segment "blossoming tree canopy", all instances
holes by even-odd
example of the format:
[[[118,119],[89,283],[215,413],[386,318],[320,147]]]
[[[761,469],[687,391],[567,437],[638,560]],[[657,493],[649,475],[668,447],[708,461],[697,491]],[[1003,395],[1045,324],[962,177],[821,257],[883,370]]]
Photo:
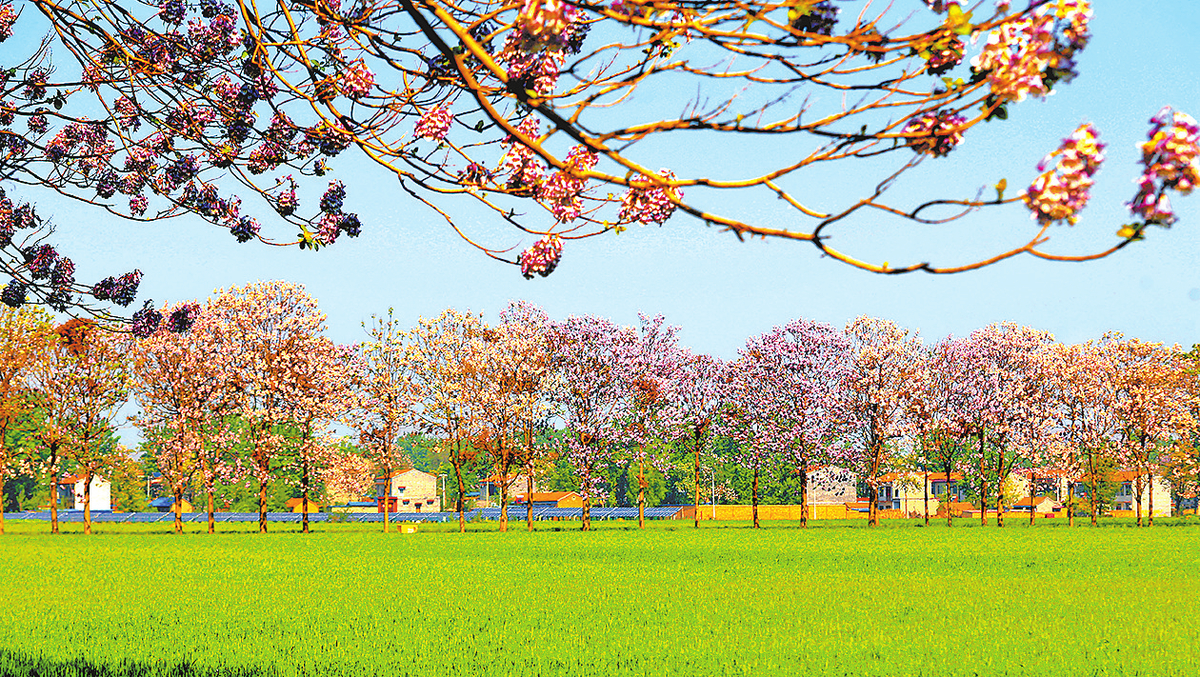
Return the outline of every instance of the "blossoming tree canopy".
[[[1097,129],[1083,124],[1049,155],[1025,190],[1006,197],[1001,182],[994,198],[921,195],[913,208],[888,193],[901,174],[958,151],[978,123],[1007,118],[1012,105],[1043,98],[1075,77],[1078,55],[1089,44],[1090,0],[1041,0],[968,4],[954,0],[909,0],[887,4],[806,0],[711,3],[535,0],[449,4],[436,0],[311,0],[227,4],[221,0],[96,3],[86,0],[29,0],[52,25],[54,39],[17,66],[4,86],[0,122],[8,165],[24,178],[137,220],[191,213],[228,230],[240,242],[256,240],[315,249],[361,233],[364,225],[347,203],[353,188],[326,176],[352,145],[395,176],[401,189],[433,210],[459,234],[493,257],[519,266],[526,277],[551,274],[569,241],[641,225],[664,224],[678,211],[739,236],[770,236],[805,241],[836,260],[875,272],[956,272],[1025,253],[1059,261],[1105,256],[1174,219],[1168,193],[1190,193],[1199,168],[1197,123],[1184,113],[1167,109],[1155,117],[1142,155],[1144,173],[1129,204],[1133,217],[1112,248],[1085,256],[1064,256],[1043,250],[1053,223],[1076,223],[1103,157]],[[834,247],[828,237],[841,222],[866,212],[921,224],[950,222],[975,210],[1023,202],[1035,218],[1025,244],[973,261],[876,264]],[[881,156],[891,165],[863,173],[862,197],[845,202],[802,190],[817,171]],[[454,216],[458,198],[515,227],[512,237],[484,243]],[[785,229],[761,222],[732,194],[774,196],[796,215]],[[717,168],[685,161],[678,151],[701,138],[727,144],[743,155]],[[17,11],[0,4],[0,37],[12,35]],[[787,153],[746,151],[764,139]]]

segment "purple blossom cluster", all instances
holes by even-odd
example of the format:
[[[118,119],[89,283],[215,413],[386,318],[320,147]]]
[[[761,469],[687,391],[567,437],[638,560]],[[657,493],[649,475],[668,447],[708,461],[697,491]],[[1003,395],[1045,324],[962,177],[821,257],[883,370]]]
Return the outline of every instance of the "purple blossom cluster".
[[[100,301],[109,301],[126,308],[136,297],[138,287],[142,278],[142,272],[136,269],[117,277],[108,277],[93,286],[91,293],[93,297]]]
[[[535,273],[544,277],[551,274],[561,260],[562,250],[562,240],[556,235],[550,234],[535,242],[531,247],[520,254],[519,259],[522,275],[527,279],[532,279]]]
[[[836,23],[839,10],[831,0],[800,0],[789,12],[789,22],[792,28],[803,32],[826,36],[831,36]]]
[[[962,127],[968,121],[956,112],[944,111],[928,112],[909,121],[902,130],[904,134],[909,136],[909,145],[916,153],[932,155],[934,157],[943,157],[961,143],[963,138]]]
[[[416,138],[425,138],[440,141],[444,140],[448,133],[454,118],[449,108],[443,106],[431,109],[422,114],[417,123],[414,132]]]
[[[20,281],[12,278],[6,286],[0,292],[0,301],[9,307],[16,308],[27,302],[27,288],[25,284]]]
[[[1091,124],[1083,124],[1054,151],[1038,164],[1039,175],[1021,196],[1032,213],[1032,217],[1042,223],[1065,221],[1073,226],[1077,221],[1079,213],[1088,203],[1090,189],[1094,182],[1093,177],[1104,160],[1103,150],[1105,146],[1098,141],[1098,132]],[[1054,166],[1049,165],[1055,157]]]
[[[144,338],[148,337],[156,332],[161,324],[163,317],[161,312],[154,308],[152,301],[148,300],[144,303],[143,308],[133,313],[131,320],[131,330],[134,335],[139,338]]]
[[[24,252],[27,269],[35,280],[49,278],[59,259],[59,255],[53,246],[45,244],[33,248]]]
[[[647,225],[653,223],[661,226],[673,215],[677,201],[683,200],[683,193],[680,188],[661,184],[644,175],[639,174],[633,179],[631,187],[622,195],[618,216],[621,221],[636,221]],[[659,173],[660,178],[668,182],[676,180],[675,173],[663,168]]]
[[[1164,107],[1150,120],[1151,126],[1147,141],[1141,144],[1143,172],[1137,180],[1138,192],[1127,207],[1146,222],[1170,226],[1176,219],[1165,191],[1170,189],[1185,195],[1189,194],[1200,180],[1200,126],[1190,115]]]
[[[260,230],[260,226],[256,219],[248,216],[242,216],[231,222],[230,231],[235,237],[239,243],[244,243],[252,239],[257,236]]]
[[[32,101],[36,101],[45,98],[48,73],[44,68],[35,68],[28,71],[25,78],[24,85],[24,97]]]
[[[586,188],[587,180],[576,173],[592,170],[598,161],[598,156],[583,146],[576,146],[569,150],[565,160],[566,168],[553,174],[538,187],[537,194],[539,199],[548,206],[558,222],[563,223],[575,220],[581,215],[583,208],[583,192]]]
[[[1092,14],[1089,0],[1058,0],[1040,6],[1031,13],[1015,20],[1005,22],[992,31],[981,53],[972,60],[974,70],[987,75],[993,97],[1000,101],[1022,101],[1028,96],[1045,97],[1058,80],[1069,81],[1075,74],[1074,55],[1086,46],[1089,38],[1088,27]]]
[[[199,317],[201,309],[198,303],[192,302],[181,305],[173,310],[168,316],[167,321],[167,326],[168,330],[174,333],[182,333],[188,331]]]

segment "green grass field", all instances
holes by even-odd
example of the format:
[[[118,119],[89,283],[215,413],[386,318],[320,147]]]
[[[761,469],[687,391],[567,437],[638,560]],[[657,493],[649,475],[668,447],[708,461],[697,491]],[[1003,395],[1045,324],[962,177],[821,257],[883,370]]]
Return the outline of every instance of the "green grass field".
[[[349,677],[404,675],[1068,675],[1195,675],[1200,661],[1200,526],[1092,529],[1087,527],[917,528],[899,522],[874,531],[863,528],[706,528],[695,532],[688,523],[657,523],[642,534],[622,522],[582,535],[569,523],[539,524],[539,533],[492,533],[490,525],[470,525],[482,532],[460,535],[422,525],[420,533],[384,535],[357,525],[324,525],[308,536],[280,527],[266,537],[222,527],[224,534],[172,536],[161,526],[98,525],[99,534],[48,536],[46,523],[8,522],[0,546],[5,571],[0,583],[0,675],[342,675]]]

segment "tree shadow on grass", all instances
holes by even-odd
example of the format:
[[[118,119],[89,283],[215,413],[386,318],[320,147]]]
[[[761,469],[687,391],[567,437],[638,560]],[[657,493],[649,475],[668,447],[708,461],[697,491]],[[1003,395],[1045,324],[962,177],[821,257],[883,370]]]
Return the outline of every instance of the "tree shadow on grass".
[[[186,662],[144,661],[97,662],[81,656],[68,659],[34,656],[0,649],[0,675],[7,677],[276,677],[277,671],[271,668],[219,667],[197,666]]]

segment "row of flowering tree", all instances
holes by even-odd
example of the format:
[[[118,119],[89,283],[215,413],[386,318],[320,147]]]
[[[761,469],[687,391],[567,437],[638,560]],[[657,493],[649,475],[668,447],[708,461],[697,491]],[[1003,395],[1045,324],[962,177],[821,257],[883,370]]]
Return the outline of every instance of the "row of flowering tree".
[[[553,272],[567,243],[641,224],[663,224],[678,212],[742,238],[756,235],[801,241],[842,263],[881,273],[962,271],[1023,254],[1060,261],[1103,257],[1176,220],[1169,194],[1188,194],[1200,177],[1200,128],[1189,115],[1167,108],[1152,116],[1136,189],[1126,204],[1133,218],[1101,252],[1074,253],[1046,248],[1055,224],[1077,224],[1105,155],[1096,128],[1083,123],[1019,182],[1025,189],[1006,194],[1006,179],[987,189],[903,199],[891,192],[901,177],[950,154],[982,123],[1011,124],[1018,104],[1047,97],[1071,81],[1091,36],[1092,6],[1088,0],[970,3],[953,0],[912,0],[851,8],[833,0],[730,2],[539,0],[444,3],[439,0],[312,0],[230,4],[219,0],[145,0],[129,3],[82,0],[30,0],[20,6],[0,2],[0,40],[14,47],[0,89],[0,180],[56,191],[136,222],[190,216],[228,230],[239,243],[258,240],[316,250],[365,229],[346,201],[353,187],[329,176],[346,154],[375,164],[454,233],[530,277]],[[929,229],[977,211],[1020,205],[1034,218],[1029,233],[980,259],[878,263],[834,247],[830,233],[840,225],[884,217]],[[0,265],[9,276],[4,302],[32,301],[109,313],[105,303],[128,306],[136,270],[111,285],[76,283],[73,264],[45,241],[53,228],[22,195],[0,198]],[[480,243],[455,216],[464,202],[513,227],[511,238]],[[738,157],[716,173],[675,153],[699,137]],[[813,174],[846,176],[851,196],[808,195]],[[794,227],[773,228],[751,200],[730,197],[774,196]],[[763,139],[786,152],[754,153]],[[637,92],[653,92],[651,108]]]
[[[1002,526],[1005,492],[1015,474],[1027,477],[1031,499],[1039,477],[1055,474],[1067,478],[1068,515],[1080,482],[1094,523],[1104,474],[1115,465],[1134,471],[1139,524],[1145,492],[1153,522],[1154,477],[1170,474],[1179,486],[1193,487],[1200,389],[1196,358],[1177,349],[1111,334],[1082,344],[1060,344],[1044,331],[1004,323],[926,345],[918,335],[881,318],[856,318],[843,329],[801,318],[748,340],[733,361],[696,354],[679,343],[679,330],[658,317],[643,317],[639,327],[625,327],[591,315],[555,320],[530,303],[514,302],[490,324],[482,315],[450,310],[405,329],[390,313],[366,325],[366,341],[339,347],[325,336],[325,317],[301,287],[283,282],[262,282],[218,292],[209,300],[154,309],[158,321],[140,336],[111,332],[89,321],[73,320],[53,329],[45,316],[27,306],[4,311],[0,425],[34,421],[33,445],[3,450],[4,472],[39,472],[55,478],[65,457],[78,474],[95,475],[111,460],[102,439],[129,397],[166,491],[174,497],[176,530],[185,493],[203,495],[211,532],[216,485],[243,481],[256,486],[261,531],[267,530],[268,488],[273,482],[290,481],[302,500],[304,529],[314,493],[334,484],[365,494],[378,474],[387,479],[408,465],[403,441],[414,433],[435,441],[454,474],[461,530],[469,470],[484,466],[500,488],[501,528],[506,530],[512,480],[521,476],[531,497],[536,477],[565,462],[584,500],[583,528],[590,528],[591,507],[609,496],[612,469],[625,467],[643,526],[650,477],[676,469],[684,453],[692,466],[691,488],[699,522],[701,457],[718,457],[748,472],[753,519],[757,526],[761,481],[783,473],[797,481],[799,502],[807,506],[812,483],[851,478],[865,486],[869,524],[879,523],[879,487],[888,473],[918,469],[926,484],[931,471],[968,478],[985,524],[990,506]],[[337,423],[356,432],[357,453],[333,441]],[[532,501],[526,500],[527,529],[533,526]]]

